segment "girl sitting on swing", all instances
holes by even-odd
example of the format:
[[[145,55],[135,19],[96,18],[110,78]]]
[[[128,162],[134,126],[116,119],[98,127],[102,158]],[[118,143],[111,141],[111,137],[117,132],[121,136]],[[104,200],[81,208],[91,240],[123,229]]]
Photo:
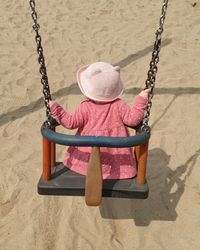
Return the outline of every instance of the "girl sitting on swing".
[[[77,79],[80,90],[87,99],[81,102],[73,114],[66,112],[56,101],[50,101],[50,108],[52,116],[64,127],[68,129],[74,129],[78,128],[76,135],[89,136],[101,136],[124,137],[129,136],[129,132],[127,126],[133,127],[139,124],[143,119],[147,105],[150,89],[143,90],[136,96],[134,104],[130,107],[120,98],[124,89],[123,84],[120,78],[120,70],[119,66],[112,66],[111,64],[103,62],[97,62],[90,65],[85,66],[79,69],[77,73]],[[101,147],[100,150],[103,179],[121,179],[132,178],[137,174],[135,157],[131,148],[113,148]],[[86,176],[88,163],[91,151],[91,147],[70,146],[64,157],[63,165],[73,171]]]

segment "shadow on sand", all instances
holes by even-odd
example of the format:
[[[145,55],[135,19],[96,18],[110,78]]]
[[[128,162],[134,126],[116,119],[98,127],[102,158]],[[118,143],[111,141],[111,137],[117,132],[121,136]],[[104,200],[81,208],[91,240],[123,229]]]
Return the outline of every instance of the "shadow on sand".
[[[184,164],[179,166],[173,171],[169,166],[170,156],[166,154],[163,150],[159,148],[155,148],[149,152],[148,166],[149,172],[147,176],[148,183],[150,191],[148,199],[144,200],[130,199],[108,198],[103,198],[102,204],[99,208],[102,217],[108,219],[133,219],[137,226],[145,226],[149,225],[153,221],[157,220],[166,221],[175,221],[178,216],[176,210],[177,205],[183,193],[184,193],[186,181],[189,177],[195,165],[196,161],[200,154],[200,150],[199,150],[187,160]]]

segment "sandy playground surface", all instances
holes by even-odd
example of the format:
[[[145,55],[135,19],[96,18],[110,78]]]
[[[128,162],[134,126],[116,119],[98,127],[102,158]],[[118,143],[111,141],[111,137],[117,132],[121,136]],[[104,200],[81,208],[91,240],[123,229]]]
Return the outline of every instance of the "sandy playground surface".
[[[5,1],[0,2],[0,108],[0,136],[1,140],[0,161],[1,166],[0,181],[0,250],[79,250],[100,249],[149,250],[169,249],[174,250],[198,250],[200,246],[200,124],[200,69],[200,0],[182,0],[170,1],[165,25],[154,99],[150,122],[152,127],[147,176],[151,194],[147,200],[112,199],[104,199],[100,207],[86,207],[83,197],[45,197],[37,194],[37,183],[41,173],[42,159],[40,127],[45,115],[32,26],[28,1]],[[121,66],[122,78],[127,89],[123,97],[130,105],[135,95],[143,88],[150,59],[155,30],[158,24],[162,1],[96,0],[83,1],[77,0],[55,0],[47,1],[36,1],[52,95],[71,112],[83,97],[77,87],[75,73],[80,66],[99,60],[105,61]],[[58,146],[58,159],[62,160],[65,148]]]

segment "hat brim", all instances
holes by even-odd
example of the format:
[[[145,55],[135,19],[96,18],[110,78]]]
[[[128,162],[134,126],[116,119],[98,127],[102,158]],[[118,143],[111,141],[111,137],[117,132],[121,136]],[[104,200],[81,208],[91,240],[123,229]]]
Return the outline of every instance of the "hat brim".
[[[80,89],[83,94],[83,95],[92,100],[100,102],[111,102],[117,99],[122,95],[124,91],[123,84],[120,78],[119,82],[119,85],[120,87],[118,92],[115,97],[111,99],[107,98],[101,99],[103,98],[98,98],[90,95],[84,90],[84,86],[81,80],[82,77],[84,72],[90,65],[91,64],[87,65],[86,65],[80,68],[77,72],[77,81]]]

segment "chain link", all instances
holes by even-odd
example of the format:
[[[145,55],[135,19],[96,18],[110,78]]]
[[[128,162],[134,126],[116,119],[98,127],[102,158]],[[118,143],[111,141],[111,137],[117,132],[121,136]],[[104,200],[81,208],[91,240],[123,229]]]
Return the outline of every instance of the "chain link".
[[[35,8],[35,1],[33,0],[29,0],[29,3],[32,11],[31,15],[34,23],[33,26],[32,26],[35,31],[36,35],[35,36],[35,40],[37,45],[38,61],[40,66],[39,71],[41,75],[41,82],[43,86],[44,102],[46,109],[46,113],[47,119],[44,123],[45,126],[48,127],[52,127],[53,122],[54,122],[50,112],[49,102],[51,99],[50,89],[49,86],[47,73],[45,64],[45,60],[43,52],[42,41],[39,31],[40,27],[37,21],[37,14]]]
[[[150,66],[149,70],[147,74],[147,79],[145,83],[146,86],[145,89],[149,88],[151,89],[149,94],[148,101],[147,109],[143,120],[142,129],[148,132],[150,132],[150,128],[148,125],[151,107],[152,107],[152,100],[154,93],[155,82],[156,78],[156,74],[158,70],[157,63],[158,65],[159,59],[159,54],[161,47],[161,37],[163,30],[164,23],[166,15],[168,3],[168,0],[164,0],[163,4],[160,18],[159,22],[159,26],[155,34],[156,35],[156,39],[154,45],[152,54],[152,58],[150,62]]]

